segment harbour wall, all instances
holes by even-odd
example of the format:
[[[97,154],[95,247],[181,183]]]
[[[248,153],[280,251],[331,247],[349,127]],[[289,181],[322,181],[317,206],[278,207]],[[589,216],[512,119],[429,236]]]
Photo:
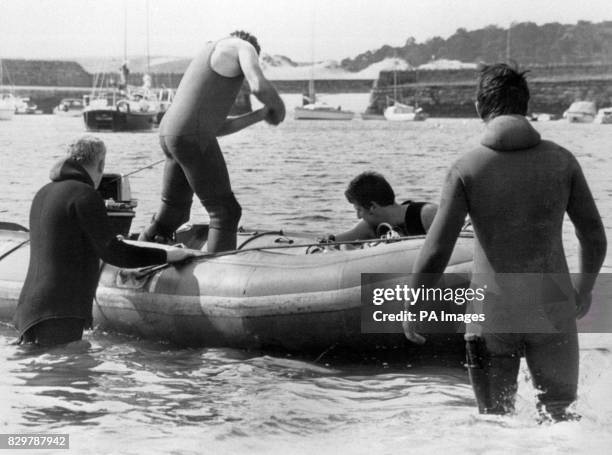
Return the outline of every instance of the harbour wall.
[[[473,102],[475,97],[477,70],[471,69],[432,70],[383,71],[375,81],[367,79],[328,79],[316,81],[317,93],[371,93],[369,111],[380,113],[393,98],[410,104],[417,103],[432,116],[457,117],[470,117],[475,115]],[[95,83],[101,80],[114,84],[119,78],[118,73],[94,74],[88,73],[78,63],[70,61],[57,61],[4,59],[2,63],[4,71],[2,81],[3,88],[12,87],[18,96],[29,96],[45,113],[50,113],[62,98],[74,97],[79,98],[90,92]],[[554,65],[530,67],[527,76],[531,91],[530,111],[560,114],[575,100],[592,100],[600,107],[612,106],[612,65],[593,64],[589,65]],[[280,93],[307,93],[308,80],[277,80],[272,82]],[[182,75],[178,73],[153,73],[153,87],[177,88]],[[248,89],[245,85],[233,113],[240,113],[250,109]],[[138,86],[142,84],[142,74],[131,73],[128,81],[130,85]]]
[[[414,70],[393,72],[389,71],[381,72],[371,93],[369,112],[381,114],[385,107],[395,99],[410,104],[419,104],[430,116],[447,117],[471,117],[476,116],[474,105],[476,90],[476,81],[478,74],[477,69],[459,69],[455,70]],[[559,115],[574,101],[580,100],[593,101],[599,108],[612,106],[612,65],[555,65],[530,67],[526,75],[530,89],[530,112],[544,112]]]

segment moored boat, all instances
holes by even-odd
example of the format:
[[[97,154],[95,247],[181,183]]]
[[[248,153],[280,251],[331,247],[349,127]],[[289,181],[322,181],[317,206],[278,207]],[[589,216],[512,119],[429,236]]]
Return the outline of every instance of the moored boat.
[[[352,120],[354,116],[354,112],[350,111],[342,110],[341,107],[335,107],[322,102],[316,102],[296,107],[294,113],[294,118],[298,120]]]
[[[603,124],[612,124],[612,107],[606,107],[608,108],[603,108],[598,110],[597,114],[594,119],[595,124],[596,123]]]
[[[294,118],[297,120],[352,120],[354,116],[354,112],[345,110],[342,110],[341,106],[332,106],[324,102],[318,100],[315,92],[314,77],[315,76],[311,75],[308,88],[308,94],[304,94],[302,97],[302,106],[295,107],[294,114]]]
[[[154,105],[149,104],[140,100],[131,98],[122,98],[114,103],[106,101],[106,99],[98,99],[85,106],[82,112],[87,131],[113,131],[117,132],[130,131],[140,131],[152,129],[156,122],[157,116],[159,112]]]
[[[426,120],[427,116],[421,108],[416,108],[413,106],[404,104],[396,101],[394,104],[386,108],[384,112],[384,116],[387,120],[392,121],[421,121]]]
[[[5,92],[3,84],[4,82],[4,68],[1,58],[0,61],[0,120],[10,120],[14,117],[16,101],[12,90]]]
[[[28,97],[17,97],[15,105],[15,114],[21,115],[25,115],[42,114],[42,110],[39,110],[37,105]]]
[[[82,99],[70,98],[66,98],[61,100],[58,106],[53,109],[53,114],[62,117],[80,117],[83,115],[83,111],[84,105]]]
[[[0,94],[0,120],[11,120],[15,113],[15,100],[12,94]]]
[[[577,101],[572,103],[568,109],[563,113],[563,118],[567,119],[571,123],[590,123],[594,121],[597,112],[596,108],[595,103],[588,101]]]

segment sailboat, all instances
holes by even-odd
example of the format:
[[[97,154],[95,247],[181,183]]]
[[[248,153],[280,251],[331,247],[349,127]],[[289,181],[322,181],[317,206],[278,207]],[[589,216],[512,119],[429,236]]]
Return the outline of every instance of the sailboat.
[[[3,78],[4,74],[2,61],[0,59],[0,120],[10,120],[14,117],[16,101],[12,92],[4,92],[3,87]]]
[[[340,106],[335,107],[321,101],[317,101],[314,86],[314,78],[311,76],[309,83],[309,91],[308,96],[303,96],[303,105],[295,108],[294,114],[294,118],[298,120],[351,120],[354,116],[354,112],[345,110],[342,110]]]
[[[315,23],[315,10],[313,7],[311,23],[312,28],[311,33],[311,58],[310,77],[308,85],[308,94],[302,96],[302,105],[295,108],[293,117],[297,120],[351,120],[354,116],[354,112],[350,111],[342,110],[340,106],[332,106],[324,102],[317,100],[315,89],[314,71],[315,67],[314,49]]]
[[[419,107],[405,104],[398,101],[397,90],[397,72],[394,68],[393,75],[394,80],[393,89],[393,98],[390,103],[387,97],[387,103],[390,104],[384,111],[383,116],[390,121],[422,121],[427,118],[427,114]]]
[[[83,117],[87,131],[136,131],[151,130],[156,123],[159,112],[159,106],[156,98],[151,90],[151,78],[148,74],[144,74],[142,87],[134,89],[128,85],[129,69],[127,65],[127,5],[126,3],[125,16],[124,43],[124,62],[120,69],[120,80],[118,86],[112,83],[110,87],[104,87],[104,76],[100,78],[99,84],[94,83],[94,88],[91,95],[85,97],[85,106],[83,110]]]

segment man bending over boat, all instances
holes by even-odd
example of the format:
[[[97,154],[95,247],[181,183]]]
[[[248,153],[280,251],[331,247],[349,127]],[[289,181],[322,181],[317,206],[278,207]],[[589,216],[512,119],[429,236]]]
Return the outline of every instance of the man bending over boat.
[[[554,142],[543,140],[525,117],[528,109],[529,89],[523,73],[505,64],[496,64],[482,68],[478,81],[476,109],[486,125],[479,146],[458,159],[450,168],[442,192],[440,207],[413,269],[412,288],[434,288],[447,264],[466,215],[470,216],[475,236],[472,286],[486,290],[483,306],[475,311],[484,316],[484,321],[466,326],[468,370],[480,413],[504,414],[513,411],[521,355],[525,356],[535,385],[539,389],[538,406],[544,417],[560,421],[575,418],[566,408],[576,399],[579,361],[576,321],[590,310],[592,290],[606,254],[607,243],[603,224],[580,165],[573,154]],[[580,272],[572,283],[563,247],[562,230],[565,212],[569,215],[579,241]],[[407,337],[416,343],[425,341],[413,329],[413,324],[405,323],[404,328]]]
[[[102,140],[86,135],[68,146],[68,156],[57,163],[50,173],[51,182],[40,189],[33,199],[30,214],[30,260],[27,274],[19,299],[14,321],[22,342],[49,345],[62,344],[82,339],[83,329],[92,325],[92,306],[100,272],[100,259],[120,267],[140,267],[184,260],[194,255],[193,251],[174,248],[167,251],[156,248],[146,248],[130,245],[118,239],[111,230],[102,196],[96,190],[102,179],[105,163],[106,148]]]
[[[160,125],[160,142],[166,157],[160,207],[152,223],[141,235],[141,239],[152,240],[171,238],[177,228],[189,220],[191,206],[194,192],[208,212],[210,223],[207,246],[209,253],[235,249],[238,223],[241,216],[241,208],[233,194],[227,168],[216,137],[233,133],[262,120],[276,126],[285,118],[285,107],[276,90],[263,75],[258,58],[260,48],[255,37],[245,32],[238,31],[216,42],[209,42],[190,64],[182,79],[172,104],[164,116]],[[245,78],[248,82],[252,93],[264,104],[264,108],[239,117],[227,117]]]
[[[381,174],[374,172],[365,172],[355,177],[349,184],[345,194],[347,200],[355,209],[357,217],[360,221],[351,229],[342,233],[329,236],[327,240],[336,241],[364,240],[377,238],[391,230],[401,236],[408,236],[425,235],[433,221],[437,208],[436,204],[421,202],[405,201],[400,204],[396,202],[394,192],[390,184]]]

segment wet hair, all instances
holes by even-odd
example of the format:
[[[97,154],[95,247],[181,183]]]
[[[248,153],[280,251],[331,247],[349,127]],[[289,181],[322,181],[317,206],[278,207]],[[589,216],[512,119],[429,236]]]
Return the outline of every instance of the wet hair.
[[[480,117],[486,121],[500,115],[510,115],[514,114],[523,115],[527,115],[528,105],[530,94],[525,75],[527,71],[519,71],[516,65],[511,66],[504,63],[498,63],[491,65],[486,65],[481,67],[478,79],[478,84],[476,98],[478,102],[478,108]]]
[[[245,31],[241,30],[236,30],[229,35],[235,37],[236,37],[248,42],[254,47],[258,55],[260,54],[261,48],[256,37]]]
[[[392,205],[395,201],[395,195],[391,186],[383,176],[376,172],[368,171],[360,174],[350,182],[345,192],[346,199],[353,204],[357,204],[365,208],[369,208],[373,201],[382,206]]]
[[[106,148],[104,142],[100,139],[91,135],[84,135],[68,145],[68,155],[69,159],[84,166],[96,165],[106,154]]]

